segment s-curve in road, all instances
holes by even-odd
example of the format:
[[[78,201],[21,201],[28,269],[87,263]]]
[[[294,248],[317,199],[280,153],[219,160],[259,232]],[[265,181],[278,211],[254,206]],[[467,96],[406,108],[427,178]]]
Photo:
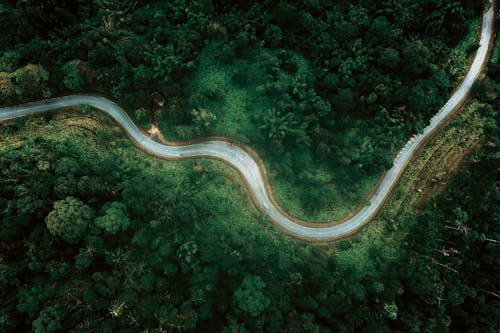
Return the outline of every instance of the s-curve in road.
[[[490,1],[483,17],[480,44],[472,64],[465,79],[448,101],[432,119],[430,123],[421,134],[412,137],[398,155],[391,169],[387,171],[366,205],[353,216],[341,224],[324,226],[320,224],[315,227],[308,226],[290,218],[281,212],[275,205],[268,194],[261,170],[253,158],[241,148],[224,141],[208,141],[203,143],[181,146],[171,146],[155,142],[143,134],[128,116],[124,110],[111,101],[103,97],[84,95],[74,95],[46,100],[0,109],[0,121],[38,114],[52,110],[66,108],[82,104],[86,104],[107,114],[118,123],[134,144],[144,151],[153,155],[168,159],[173,159],[191,157],[209,157],[223,160],[237,169],[245,180],[252,194],[254,201],[258,208],[267,214],[272,221],[290,235],[309,241],[332,241],[348,236],[356,232],[376,215],[397,184],[400,177],[413,156],[427,141],[449,118],[460,106],[468,96],[475,81],[479,77],[486,62],[493,34],[494,6]]]

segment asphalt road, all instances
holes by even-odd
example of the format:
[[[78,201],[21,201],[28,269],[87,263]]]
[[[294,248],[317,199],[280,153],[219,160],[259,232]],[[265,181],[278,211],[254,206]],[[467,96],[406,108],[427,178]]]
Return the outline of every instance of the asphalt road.
[[[170,146],[155,142],[144,135],[129,117],[124,110],[111,101],[103,97],[84,95],[74,95],[51,99],[0,109],[0,121],[38,114],[51,110],[66,108],[81,104],[86,104],[107,114],[117,122],[136,145],[143,150],[151,154],[168,159],[190,157],[210,157],[223,160],[236,168],[245,179],[252,194],[256,205],[269,216],[272,221],[290,235],[309,241],[330,241],[340,239],[356,232],[375,216],[392,191],[414,154],[426,143],[428,138],[438,130],[461,105],[469,95],[472,85],[479,76],[486,61],[491,39],[493,35],[494,9],[491,4],[483,17],[480,46],[466,77],[448,101],[432,119],[429,125],[419,134],[411,138],[397,156],[391,169],[387,171],[366,205],[353,216],[341,224],[326,226],[318,223],[316,227],[306,226],[292,220],[280,212],[270,199],[268,195],[263,177],[257,163],[242,149],[234,145],[230,145],[224,141],[209,141],[197,144],[182,146]]]

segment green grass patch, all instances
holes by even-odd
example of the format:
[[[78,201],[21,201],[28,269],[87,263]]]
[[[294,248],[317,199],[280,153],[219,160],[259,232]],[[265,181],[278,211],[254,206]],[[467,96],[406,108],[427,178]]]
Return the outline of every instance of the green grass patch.
[[[251,138],[260,128],[253,120],[256,114],[272,107],[272,101],[257,90],[258,86],[264,82],[263,73],[258,65],[259,61],[255,59],[263,55],[257,50],[253,57],[237,60],[231,63],[226,63],[218,58],[215,46],[209,46],[199,55],[199,65],[188,86],[187,93],[188,98],[185,107],[185,112],[189,112],[194,108],[202,108],[214,114],[217,118],[212,127],[207,128],[205,135],[221,135],[247,142],[252,142]],[[169,123],[169,119],[163,118],[159,125],[165,136],[170,139],[186,139],[182,134],[186,126]]]

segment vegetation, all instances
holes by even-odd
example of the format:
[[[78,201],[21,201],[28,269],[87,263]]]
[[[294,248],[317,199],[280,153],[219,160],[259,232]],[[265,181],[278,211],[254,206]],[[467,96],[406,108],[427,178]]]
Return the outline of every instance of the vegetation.
[[[402,180],[401,186],[381,213],[360,235],[333,245],[316,246],[299,243],[286,236],[255,209],[237,174],[220,162],[203,159],[165,162],[138,152],[105,117],[89,110],[69,118],[65,114],[10,121],[0,127],[0,332],[163,332],[168,331],[247,332],[468,331],[495,332],[500,325],[499,244],[498,172],[500,65],[494,56],[487,76],[475,86],[475,98],[457,119],[422,152]],[[379,172],[384,166],[364,159],[376,158],[378,149],[394,145],[429,116],[432,110],[416,111],[408,99],[397,100],[399,85],[421,91],[428,106],[445,97],[452,81],[444,88],[428,76],[445,71],[446,54],[453,51],[439,39],[454,46],[467,18],[482,5],[479,1],[358,1],[349,5],[337,0],[336,5],[316,1],[242,4],[226,1],[205,2],[95,1],[93,7],[82,1],[11,1],[0,4],[2,23],[0,73],[1,103],[14,103],[83,88],[112,95],[146,121],[151,110],[157,119],[173,119],[164,127],[199,135],[223,127],[220,122],[242,123],[244,134],[251,119],[268,138],[276,152],[289,154],[307,151],[297,159],[307,171],[302,159],[327,165],[310,178],[314,185],[335,179],[338,159],[343,158],[350,177]],[[367,61],[365,71],[352,71],[353,85],[323,81],[347,65],[332,56],[331,43],[339,53],[362,46],[374,23],[385,25],[383,16],[392,27],[381,32],[402,31],[392,49],[380,50],[390,62]],[[256,67],[247,57],[262,39],[266,43],[252,52],[258,59],[278,58],[276,75],[257,65],[264,77],[250,77],[254,71],[242,71],[227,83],[228,94],[203,93],[207,103],[195,103],[194,94],[211,64],[203,63],[214,44],[227,56],[212,61],[224,63],[208,80],[216,81],[241,66]],[[386,85],[392,89],[385,98],[371,96],[361,82],[378,73],[389,73]],[[168,98],[163,108],[150,102],[150,92],[159,91]],[[289,83],[304,70],[306,86],[294,92]],[[322,19],[332,20],[338,40],[324,33]],[[303,201],[321,204],[322,197],[311,191]],[[233,113],[220,114],[220,105],[233,105]],[[270,92],[259,91],[265,84],[276,85]],[[281,54],[288,54],[294,61],[285,65]],[[332,128],[350,133],[343,140]],[[323,145],[332,155],[312,149]],[[148,40],[144,52],[139,48],[143,39]],[[410,60],[418,67],[403,69]],[[291,161],[286,167],[301,172]],[[410,43],[411,49],[400,48],[401,43]],[[435,45],[443,46],[437,58]]]
[[[2,331],[70,332],[153,331],[171,330],[192,331],[374,331],[455,331],[461,329],[487,331],[498,326],[498,239],[498,184],[494,177],[498,160],[498,102],[473,102],[462,117],[427,149],[402,182],[403,188],[359,237],[331,246],[310,246],[293,241],[256,212],[237,175],[221,163],[207,160],[167,162],[145,157],[115,130],[89,118],[67,118],[21,120],[3,125],[1,130],[0,167],[1,256],[0,323]],[[420,213],[415,215],[412,208],[420,186],[432,194],[443,179],[441,170],[451,170],[447,163],[431,173],[426,183],[415,183],[415,179],[430,172],[427,156],[436,158],[448,149],[442,145],[458,147],[450,140],[468,132],[472,135],[462,142],[465,153],[483,140],[483,148],[471,154],[468,163],[437,199],[429,198],[420,205]],[[67,214],[68,220],[54,218]]]
[[[392,154],[415,132],[422,128],[429,118],[443,103],[463,73],[468,53],[473,52],[480,13],[483,7],[482,0],[361,1],[255,1],[236,5],[231,1],[116,1],[112,0],[78,1],[33,1],[7,0],[0,7],[2,26],[7,28],[0,40],[0,102],[12,103],[72,92],[92,91],[110,96],[128,108],[133,118],[145,126],[156,121],[166,138],[187,140],[204,135],[224,135],[252,146],[265,161],[278,201],[291,213],[314,221],[340,218],[360,203],[379,175],[390,165]],[[151,100],[151,93],[160,92],[166,99],[161,107]],[[17,80],[23,71],[30,78]],[[26,83],[23,89],[17,81]]]

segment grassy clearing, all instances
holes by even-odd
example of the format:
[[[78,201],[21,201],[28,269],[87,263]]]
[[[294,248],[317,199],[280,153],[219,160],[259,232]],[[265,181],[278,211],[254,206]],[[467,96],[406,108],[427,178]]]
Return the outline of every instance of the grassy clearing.
[[[294,216],[315,222],[328,221],[342,218],[348,214],[358,206],[373,186],[378,178],[375,174],[370,176],[353,180],[350,187],[341,183],[345,181],[340,177],[336,177],[341,181],[337,182],[333,180],[324,184],[312,185],[304,181],[301,183],[293,178],[279,177],[271,177],[271,181],[277,202],[282,206],[285,211]],[[325,198],[319,203],[321,207],[315,211],[311,211],[306,208],[304,202],[301,198],[306,193],[315,191],[321,193]],[[324,168],[330,172],[335,172],[335,170],[330,168]],[[313,205],[318,202],[312,202],[309,204]],[[322,173],[322,169],[317,172]]]
[[[217,118],[214,126],[208,129],[207,135],[220,135],[227,136],[233,139],[248,143],[259,127],[254,120],[255,115],[272,107],[272,101],[264,95],[259,93],[257,87],[263,83],[263,74],[258,65],[259,61],[251,57],[234,61],[233,63],[224,63],[214,56],[218,51],[212,47],[208,47],[199,55],[199,66],[191,81],[191,83],[187,89],[189,98],[186,104],[187,113],[192,108],[203,108],[214,114]],[[162,119],[159,125],[165,136],[171,140],[184,139],[181,134],[185,126],[168,123],[168,119]],[[263,55],[257,52],[254,57],[259,57]]]

